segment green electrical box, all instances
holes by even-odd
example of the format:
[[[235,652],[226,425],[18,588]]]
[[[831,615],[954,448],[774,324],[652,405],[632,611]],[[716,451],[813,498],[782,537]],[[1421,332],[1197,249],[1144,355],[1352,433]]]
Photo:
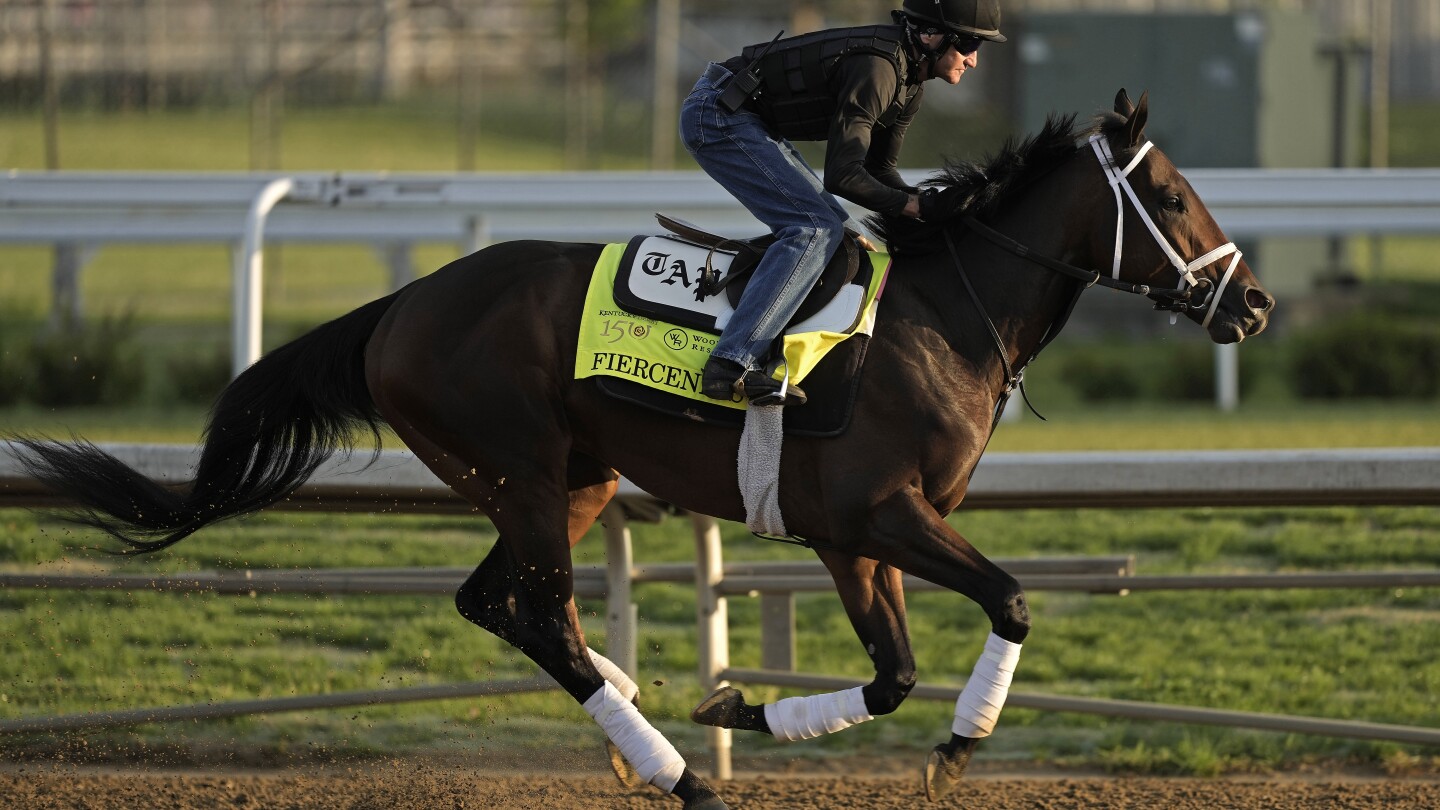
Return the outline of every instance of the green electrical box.
[[[1036,131],[1050,112],[1079,112],[1082,117],[1111,108],[1116,91],[1123,86],[1136,101],[1146,89],[1151,94],[1147,136],[1183,170],[1195,168],[1265,168],[1328,167],[1347,157],[1335,149],[1336,130],[1353,132],[1359,105],[1352,99],[1341,99],[1348,121],[1336,122],[1337,96],[1352,92],[1336,79],[1336,57],[1323,51],[1318,25],[1310,15],[1290,12],[1251,11],[1220,14],[1163,13],[1143,14],[1077,13],[1025,15],[1012,38],[1018,62],[1017,98],[1021,131]],[[1278,293],[1309,290],[1313,277],[1333,261],[1325,239],[1268,239],[1261,245],[1241,246],[1266,285]],[[1342,143],[1355,144],[1356,138],[1344,136]]]
[[[1148,134],[1180,168],[1219,168],[1329,166],[1332,161],[1333,65],[1321,52],[1318,28],[1312,17],[1298,13],[1248,12],[1237,14],[1032,14],[1025,17],[1016,42],[1021,69],[1020,94],[1022,130],[1034,131],[1051,111],[1090,113],[1110,109],[1115,92],[1124,86],[1135,100],[1147,89],[1152,95]]]

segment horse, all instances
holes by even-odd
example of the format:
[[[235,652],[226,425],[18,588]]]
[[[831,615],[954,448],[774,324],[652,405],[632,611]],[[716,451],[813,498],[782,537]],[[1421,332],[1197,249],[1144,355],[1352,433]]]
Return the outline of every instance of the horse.
[[[942,519],[960,504],[1004,402],[1019,384],[1025,364],[1058,333],[1081,291],[1097,284],[1140,295],[1202,327],[1214,343],[1234,343],[1264,331],[1274,303],[1175,166],[1144,137],[1149,94],[1134,105],[1122,88],[1111,111],[1077,125],[1076,115],[1052,115],[1037,135],[1008,141],[987,163],[951,163],[924,184],[942,197],[944,214],[925,222],[877,215],[868,221],[893,256],[848,429],[834,437],[787,437],[779,471],[779,502],[786,526],[812,543],[875,670],[872,682],[852,690],[752,705],[733,687],[718,688],[691,713],[696,722],[802,740],[895,711],[917,681],[901,578],[906,572],[966,596],[986,612],[992,632],[956,707],[950,738],[927,754],[923,789],[934,800],[958,785],[977,743],[992,732],[1032,620],[1021,585]],[[571,551],[616,492],[619,475],[682,509],[732,520],[747,519],[737,483],[739,428],[664,416],[602,393],[593,380],[573,378],[579,313],[600,245],[516,240],[489,246],[271,351],[228,385],[211,408],[193,481],[179,490],[161,487],[89,443],[17,440],[34,476],[82,506],[72,517],[117,538],[126,552],[154,552],[222,519],[253,512],[289,495],[332,453],[353,448],[355,432],[390,427],[435,474],[493,522],[499,538],[455,594],[458,613],[526,654],[595,719],[611,742],[613,766],[682,799],[687,810],[716,810],[727,805],[638,710],[638,689],[625,673],[587,646],[574,603]]]

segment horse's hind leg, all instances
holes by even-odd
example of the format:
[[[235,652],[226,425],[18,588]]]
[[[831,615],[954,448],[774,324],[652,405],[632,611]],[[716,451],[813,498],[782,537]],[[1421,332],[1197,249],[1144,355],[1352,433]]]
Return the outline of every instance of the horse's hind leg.
[[[515,637],[514,582],[505,543],[497,542],[491,551],[456,592],[456,608],[463,617],[512,644]],[[569,544],[572,550],[595,523],[618,489],[618,476],[609,468],[586,456],[572,453],[568,462],[567,485],[569,492],[568,528]],[[618,690],[622,697],[638,707],[639,687],[627,674],[607,658],[587,646],[587,653],[600,674]],[[639,787],[644,781],[607,736],[607,758],[618,780],[627,787]]]
[[[505,543],[498,542],[456,593],[456,606],[461,615],[509,643],[515,638],[515,585]],[[568,544],[572,549],[596,522],[618,488],[618,476],[610,469],[583,455],[572,453],[567,466],[568,512]],[[635,699],[639,687],[622,671],[606,658],[589,649],[589,656],[604,677],[611,682],[629,699]]]
[[[876,674],[871,684],[837,693],[790,698],[766,705],[747,705],[740,690],[724,686],[701,703],[691,717],[702,724],[766,732],[783,741],[805,739],[843,729],[849,725],[893,712],[904,700],[916,681],[914,657],[910,647],[900,570],[868,559],[838,552],[816,550],[834,578],[841,600],[860,640],[874,663]]]
[[[506,430],[477,435],[432,427],[423,432],[414,424],[420,409],[395,412],[393,404],[377,396],[383,414],[410,448],[448,485],[487,513],[501,535],[495,547],[463,587],[456,606],[477,624],[492,630],[535,662],[593,717],[645,780],[684,799],[687,810],[719,810],[725,806],[711,788],[687,767],[677,751],[599,671],[586,646],[573,599],[573,574],[570,550],[572,534],[582,524],[587,529],[609,496],[602,483],[580,488],[580,497],[573,499],[563,470],[568,468],[564,443],[556,439],[554,427],[508,424]],[[531,402],[515,412],[544,420]],[[477,421],[468,413],[449,424],[472,425]],[[446,435],[444,447],[428,435]]]

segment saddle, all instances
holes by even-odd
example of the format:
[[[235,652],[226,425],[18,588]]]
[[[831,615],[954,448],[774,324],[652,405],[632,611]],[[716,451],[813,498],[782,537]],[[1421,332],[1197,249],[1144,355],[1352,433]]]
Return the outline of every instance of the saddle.
[[[656,218],[663,227],[690,243],[716,251],[734,252],[734,257],[726,274],[711,266],[709,259],[699,282],[700,293],[707,297],[725,293],[731,306],[736,307],[764,252],[778,240],[771,234],[744,239],[729,238],[706,231],[684,220],[657,213]],[[839,291],[856,278],[864,252],[857,242],[857,234],[847,229],[841,247],[827,264],[790,323],[803,322],[819,311],[837,295]]]

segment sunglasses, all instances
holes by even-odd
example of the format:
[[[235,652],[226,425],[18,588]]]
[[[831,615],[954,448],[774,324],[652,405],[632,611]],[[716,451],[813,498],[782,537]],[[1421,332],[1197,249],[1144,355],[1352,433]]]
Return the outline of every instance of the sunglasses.
[[[982,38],[974,36],[966,36],[952,35],[948,38],[950,43],[960,55],[967,56],[976,53],[983,42]]]

